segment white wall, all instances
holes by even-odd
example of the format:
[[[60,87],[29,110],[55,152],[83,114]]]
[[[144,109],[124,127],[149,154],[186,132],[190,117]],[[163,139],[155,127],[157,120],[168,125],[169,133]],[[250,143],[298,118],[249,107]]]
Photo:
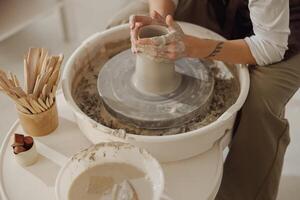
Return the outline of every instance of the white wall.
[[[71,35],[77,40],[81,41],[93,33],[103,30],[107,24],[107,21],[120,9],[133,0],[67,0],[66,3],[66,9],[71,28]]]

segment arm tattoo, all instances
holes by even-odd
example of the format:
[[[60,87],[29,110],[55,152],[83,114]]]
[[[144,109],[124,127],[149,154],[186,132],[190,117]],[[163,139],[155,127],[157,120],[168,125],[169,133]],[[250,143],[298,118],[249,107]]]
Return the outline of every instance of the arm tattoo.
[[[214,57],[222,50],[224,42],[221,42],[217,43],[216,47],[214,49],[209,55],[204,58],[206,59],[210,59],[208,58]]]

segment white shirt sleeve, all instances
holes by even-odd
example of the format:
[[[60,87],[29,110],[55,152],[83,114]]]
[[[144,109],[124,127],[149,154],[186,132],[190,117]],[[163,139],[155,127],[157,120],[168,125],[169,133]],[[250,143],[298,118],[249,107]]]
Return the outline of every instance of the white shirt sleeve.
[[[288,37],[290,33],[289,24],[289,0],[250,0],[249,3],[250,16],[252,23],[253,27],[254,35],[250,37],[246,37],[245,40],[249,47],[252,54],[256,61],[258,65],[265,65],[280,61],[283,59],[285,52],[288,48]]]

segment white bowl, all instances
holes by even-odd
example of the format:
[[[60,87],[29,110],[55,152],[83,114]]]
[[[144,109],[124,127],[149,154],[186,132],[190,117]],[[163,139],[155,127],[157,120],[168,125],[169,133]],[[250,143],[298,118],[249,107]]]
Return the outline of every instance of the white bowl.
[[[128,164],[144,172],[152,185],[153,190],[152,199],[155,200],[160,200],[163,195],[164,187],[165,182],[163,173],[160,165],[156,159],[151,156],[148,152],[143,149],[139,148],[127,143],[113,142],[108,143],[100,143],[96,145],[92,146],[87,149],[81,151],[73,156],[61,169],[57,177],[55,187],[55,191],[57,200],[68,200],[69,191],[74,181],[79,175],[92,167],[103,164],[108,163],[122,163]],[[91,155],[93,158],[91,161]]]
[[[28,166],[32,165],[38,160],[39,156],[39,155],[36,149],[35,142],[34,142],[31,148],[28,150],[17,154],[13,153],[15,159],[20,165],[25,167]]]
[[[87,63],[91,62],[91,58],[100,55],[106,43],[121,40],[129,39],[129,25],[125,24],[93,35],[86,40],[76,49],[67,62],[63,73],[62,84],[64,96],[74,113],[77,122],[81,130],[91,142],[96,143],[107,141],[125,141],[145,149],[159,160],[164,162],[171,161],[175,161],[188,158],[204,152],[211,148],[213,144],[227,132],[231,131],[235,121],[236,115],[242,106],[247,96],[249,87],[249,73],[247,67],[240,65],[236,65],[236,73],[238,77],[240,85],[240,93],[236,102],[221,116],[217,120],[210,124],[201,128],[182,134],[163,136],[149,136],[129,134],[116,134],[115,131],[112,135],[113,130],[93,120],[80,110],[76,104],[72,96],[72,85],[77,75]],[[199,26],[187,23],[180,23],[185,33],[198,37],[212,38],[221,40],[225,40],[221,36]],[[218,61],[218,65],[224,65],[224,64]]]

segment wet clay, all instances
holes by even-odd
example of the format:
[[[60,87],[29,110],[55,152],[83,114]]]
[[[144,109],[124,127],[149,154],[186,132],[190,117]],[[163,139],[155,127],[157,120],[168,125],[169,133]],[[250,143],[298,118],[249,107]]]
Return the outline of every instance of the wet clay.
[[[175,63],[171,61],[167,61],[163,62],[161,61],[155,60],[155,57],[150,56],[147,54],[141,53],[137,53],[136,58],[136,63],[135,70],[133,78],[133,83],[136,89],[143,93],[150,94],[164,95],[173,92],[179,86],[181,81],[181,77],[179,73],[176,73],[175,68]],[[158,25],[149,25],[141,28],[139,32],[139,38],[143,39],[144,38],[160,38],[165,36],[168,34],[168,30],[166,27]],[[162,44],[166,42],[160,43]]]
[[[198,129],[211,123],[218,119],[230,106],[234,104],[239,94],[239,84],[237,79],[232,76],[225,76],[223,70],[215,66],[211,68],[215,78],[214,92],[211,103],[209,107],[209,110],[205,116],[196,117],[179,128],[175,128],[156,130],[144,129],[123,123],[109,114],[104,107],[101,99],[98,93],[97,86],[97,80],[99,72],[104,63],[113,56],[122,51],[129,48],[130,44],[129,40],[125,40],[107,44],[98,56],[96,53],[96,57],[89,61],[86,66],[80,66],[85,70],[81,70],[73,85],[74,90],[72,92],[75,102],[84,113],[95,121],[113,129],[123,129],[128,133],[140,135],[154,135],[158,136],[178,134]],[[97,59],[97,63],[93,61]]]
[[[164,95],[168,94],[172,92],[179,87],[181,82],[181,78],[180,74],[175,72],[175,66],[174,62],[157,62],[147,56],[141,54],[137,54],[136,61],[136,66],[133,78],[133,83],[136,89],[143,93],[149,94],[160,95]]]

